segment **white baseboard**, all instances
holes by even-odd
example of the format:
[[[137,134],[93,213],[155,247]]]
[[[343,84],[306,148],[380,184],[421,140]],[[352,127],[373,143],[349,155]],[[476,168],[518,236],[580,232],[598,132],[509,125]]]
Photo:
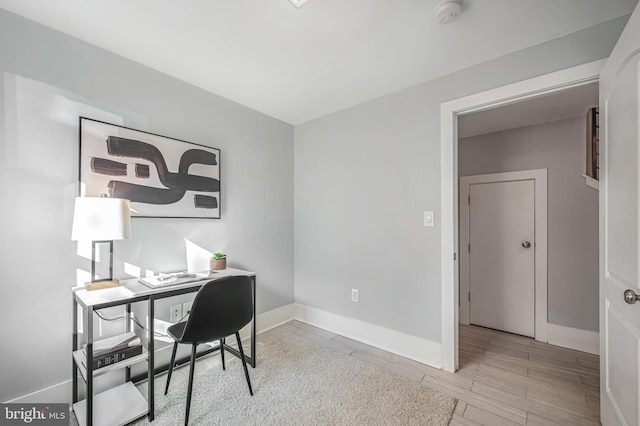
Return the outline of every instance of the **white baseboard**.
[[[257,316],[256,323],[257,321],[257,334],[261,333],[276,327],[294,319],[295,313],[295,304],[291,303],[291,304],[280,307],[264,313]]]
[[[437,368],[442,368],[441,344],[386,328],[299,304],[295,304],[295,319],[306,323],[358,341]]]
[[[42,389],[36,391],[29,394],[6,401],[4,403],[21,403],[28,404],[35,403],[33,404],[41,403],[71,403],[72,385],[71,379],[61,383]]]
[[[67,381],[57,384],[5,402],[10,403],[70,403],[72,390],[71,379]],[[291,320],[294,318],[294,304],[289,304],[258,315],[256,319],[256,330],[257,334],[261,333]],[[250,325],[241,330],[241,338],[250,337]]]
[[[257,334],[261,333],[294,319],[387,351],[441,369],[441,344],[393,330],[354,319],[298,304],[289,304],[258,315],[256,319]],[[71,394],[71,380],[63,382],[5,402],[10,403],[69,403]],[[245,327],[241,332],[243,338],[249,337],[250,327]]]
[[[599,355],[599,332],[584,330],[547,323],[547,334],[548,343],[554,345],[576,350],[593,354]]]
[[[294,319],[294,304],[289,304],[258,315],[256,319],[256,334],[259,334],[283,324]],[[242,339],[249,338],[250,336],[250,324],[241,329],[240,334]]]

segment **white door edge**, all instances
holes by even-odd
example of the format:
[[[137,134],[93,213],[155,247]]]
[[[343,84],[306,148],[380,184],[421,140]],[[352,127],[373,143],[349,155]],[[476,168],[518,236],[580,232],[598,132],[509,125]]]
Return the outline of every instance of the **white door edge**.
[[[607,60],[603,59],[519,82],[450,101],[441,104],[441,221],[441,274],[442,286],[441,290],[442,364],[445,371],[455,372],[458,368],[458,303],[459,299],[458,276],[458,263],[456,259],[459,253],[458,238],[458,171],[457,162],[458,138],[457,133],[458,115],[479,111],[562,90],[599,81],[599,73]]]
[[[548,235],[547,228],[548,224],[547,169],[530,170],[477,175],[460,177],[460,196],[459,200],[460,212],[460,247],[465,248],[469,243],[469,207],[467,200],[470,193],[470,186],[474,184],[529,180],[534,180],[535,188],[535,275],[535,339],[547,343],[547,289]],[[469,293],[469,251],[462,249],[460,253],[459,262],[460,292],[459,321],[463,324],[469,324],[469,311],[470,305],[467,297],[463,297]]]

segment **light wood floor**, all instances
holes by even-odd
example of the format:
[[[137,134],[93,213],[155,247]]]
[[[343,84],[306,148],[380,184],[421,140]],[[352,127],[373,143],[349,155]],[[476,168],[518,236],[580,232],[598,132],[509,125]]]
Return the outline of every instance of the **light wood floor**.
[[[598,356],[538,342],[530,338],[472,326],[460,326],[460,369],[455,374],[436,369],[297,321],[292,321],[258,336],[258,342],[264,343],[283,334],[290,333],[348,354],[361,360],[381,366],[430,388],[437,389],[459,399],[450,425],[485,425],[489,426],[514,425],[599,425],[599,360]]]
[[[485,425],[489,426],[512,425],[599,425],[599,356],[541,343],[529,338],[473,326],[459,326],[460,368],[455,374],[442,371],[306,324],[296,321],[292,321],[257,336],[258,366],[260,346],[283,335],[294,335],[350,355],[360,360],[380,366],[430,388],[436,389],[457,398],[458,402],[450,425]],[[198,370],[210,368],[221,368],[218,353],[198,360]],[[174,371],[172,383],[187,382],[187,368],[183,367]],[[156,377],[156,389],[164,388],[166,373]],[[139,389],[146,395],[146,385],[140,384]]]

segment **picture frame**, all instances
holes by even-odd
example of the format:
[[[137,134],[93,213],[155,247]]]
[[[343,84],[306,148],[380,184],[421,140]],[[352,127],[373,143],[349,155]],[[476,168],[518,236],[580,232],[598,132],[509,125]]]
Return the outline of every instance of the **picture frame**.
[[[130,200],[132,217],[190,218],[220,219],[221,213],[220,149],[116,125],[80,116],[79,138],[80,142],[79,176],[81,196],[124,198]]]

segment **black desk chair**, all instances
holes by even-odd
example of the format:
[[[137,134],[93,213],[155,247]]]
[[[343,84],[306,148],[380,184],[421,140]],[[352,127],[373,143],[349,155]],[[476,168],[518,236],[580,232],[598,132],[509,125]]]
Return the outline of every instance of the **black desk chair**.
[[[167,394],[175,359],[178,343],[192,344],[185,418],[185,425],[188,424],[194,372],[196,350],[197,344],[219,340],[223,367],[224,370],[224,341],[225,337],[235,334],[250,394],[253,396],[251,384],[242,346],[238,331],[252,320],[252,304],[251,279],[246,276],[234,276],[211,281],[203,285],[197,293],[187,320],[173,325],[168,328],[169,335],[175,340],[172,353],[165,390],[165,395]]]

